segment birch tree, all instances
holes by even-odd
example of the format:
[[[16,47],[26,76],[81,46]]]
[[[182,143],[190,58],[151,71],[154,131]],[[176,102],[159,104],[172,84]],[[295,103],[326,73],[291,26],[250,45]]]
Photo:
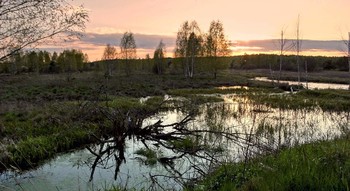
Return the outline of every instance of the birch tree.
[[[203,39],[200,28],[199,27],[196,21],[192,21],[190,24],[187,20],[182,25],[177,34],[176,45],[175,53],[175,57],[182,58],[184,66],[184,72],[186,77],[188,77],[192,78],[194,74],[195,62],[195,58],[202,55]]]
[[[136,59],[136,44],[133,33],[129,32],[125,32],[121,40],[120,45],[121,53],[120,51],[121,60],[122,58],[125,64],[125,72],[128,77],[131,73],[131,65],[130,67],[131,61],[132,59]]]
[[[154,62],[154,72],[157,74],[163,74],[164,72],[164,66],[165,52],[166,52],[165,48],[165,44],[161,40],[159,44],[154,53],[154,58],[153,56]]]
[[[111,64],[112,60],[116,59],[117,55],[117,51],[115,47],[109,44],[107,44],[104,50],[103,57],[102,55],[102,60],[106,61],[106,75],[107,73],[110,77],[112,74],[112,68]]]
[[[226,39],[224,31],[223,24],[219,21],[212,21],[207,35],[206,36],[205,47],[206,57],[207,55],[210,59],[211,58],[213,69],[214,77],[215,79],[217,75],[217,71],[219,68],[218,57],[228,56],[231,52],[229,49],[229,41]]]

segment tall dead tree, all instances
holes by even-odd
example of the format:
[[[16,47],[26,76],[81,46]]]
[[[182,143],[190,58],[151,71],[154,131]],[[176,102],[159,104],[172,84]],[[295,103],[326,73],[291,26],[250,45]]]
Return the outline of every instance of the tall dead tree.
[[[348,89],[350,90],[350,32],[348,32],[348,39],[345,39],[342,35],[342,40],[345,45],[346,45],[346,49],[348,50],[344,51],[346,50],[342,50],[344,55],[345,54],[346,54],[348,58],[348,68],[349,66],[348,71],[349,85]]]
[[[348,51],[348,57],[349,71],[349,88],[348,88],[350,91],[350,32],[348,32],[348,37],[349,35],[348,40],[348,41],[346,45],[347,45]]]
[[[300,64],[300,54],[301,48],[300,31],[300,15],[298,15],[297,27],[296,36],[296,40],[295,44],[296,48],[296,58],[298,74],[298,85],[302,84],[301,83],[301,81],[300,77],[301,79]]]
[[[279,58],[280,56],[279,63],[279,70],[278,83],[280,82],[282,70],[283,58],[285,50],[285,48],[287,41],[285,38],[285,30],[282,29],[281,32],[281,38],[279,39],[280,53]],[[270,73],[272,73],[271,68],[270,69]]]

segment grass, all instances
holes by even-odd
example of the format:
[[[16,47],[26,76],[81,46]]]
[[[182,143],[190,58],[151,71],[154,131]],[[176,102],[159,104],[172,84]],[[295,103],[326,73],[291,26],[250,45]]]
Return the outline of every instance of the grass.
[[[225,164],[219,167],[206,177],[198,184],[194,187],[186,189],[191,190],[258,190],[264,191],[267,190],[350,190],[350,140],[344,138],[332,141],[325,141],[298,146],[294,148],[283,150],[275,154],[253,159],[246,163],[242,162],[238,163],[231,163]]]
[[[0,169],[8,168],[10,166],[20,169],[26,169],[34,167],[41,163],[43,161],[52,157],[61,152],[65,152],[85,144],[91,143],[95,141],[90,135],[94,134],[98,135],[98,128],[97,124],[87,123],[82,124],[78,122],[74,122],[72,119],[74,112],[68,113],[73,109],[67,106],[60,106],[60,108],[53,106],[50,108],[44,108],[41,110],[38,109],[30,111],[26,111],[6,112],[1,118],[3,121],[4,128],[0,137],[10,142],[3,141],[2,144],[7,144],[6,151],[2,151],[8,154],[3,160],[1,164]]]
[[[95,104],[89,104],[82,102],[70,101],[60,102],[48,105],[44,104],[43,107],[27,110],[8,111],[0,115],[0,120],[3,127],[0,137],[1,143],[7,145],[6,150],[2,150],[0,157],[1,161],[0,170],[3,170],[11,166],[20,169],[26,169],[34,167],[38,165],[45,160],[53,157],[59,153],[68,151],[97,141],[92,135],[99,137],[103,134],[107,134],[113,130],[113,126],[107,118],[97,110]],[[132,110],[136,113],[151,112],[155,112],[156,107],[160,105],[161,99],[156,98],[152,98],[144,103],[140,103],[139,99],[123,97],[116,97],[108,103],[108,107],[101,102],[99,107],[104,108],[117,109],[121,114]],[[2,156],[4,152],[7,156]]]

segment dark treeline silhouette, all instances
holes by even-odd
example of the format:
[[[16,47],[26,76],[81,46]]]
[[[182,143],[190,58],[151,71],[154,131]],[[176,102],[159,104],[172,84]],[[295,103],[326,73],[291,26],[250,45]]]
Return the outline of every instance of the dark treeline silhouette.
[[[71,72],[94,71],[99,71],[103,72],[107,66],[113,71],[113,74],[125,74],[124,70],[126,62],[121,59],[108,60],[92,62],[88,62],[87,55],[77,50],[66,50],[59,54],[42,51],[37,52],[33,51],[20,53],[13,56],[7,62],[0,64],[0,73],[58,73]],[[246,70],[255,69],[271,69],[274,71],[279,71],[279,55],[269,54],[262,54],[248,55],[246,54],[238,56],[222,57],[217,58],[215,62],[209,57],[198,57],[194,68],[197,74],[204,73],[211,73],[214,66],[221,70],[236,69],[242,69]],[[349,71],[347,57],[306,56],[300,56],[301,67],[301,71],[305,71],[307,66],[307,72],[316,72],[325,70],[344,71]],[[141,59],[131,59],[127,64],[133,74],[144,73],[155,73],[155,63],[154,59],[146,58]],[[156,64],[162,64],[161,68],[163,74],[182,74],[184,70],[183,59],[179,58],[164,58],[164,61]],[[282,70],[287,71],[297,71],[297,63],[294,55],[286,55],[283,59]]]
[[[273,54],[260,54],[250,55],[244,54],[246,55],[223,57],[218,57],[215,61],[210,57],[197,57],[196,60],[197,64],[193,67],[197,74],[204,74],[202,73],[212,74],[214,67],[220,70],[237,70],[244,69],[242,70],[259,69],[271,69],[276,72],[279,71],[279,62],[280,56]],[[315,56],[300,56],[301,67],[301,71],[316,72],[327,70],[342,71],[348,71],[347,57],[337,57]],[[162,64],[162,74],[182,74],[186,66],[183,63],[183,58],[165,58],[164,61],[156,64]],[[129,64],[134,74],[141,73],[156,73],[154,69],[155,63],[154,59],[145,58],[143,59],[133,59]],[[111,64],[115,74],[124,74],[123,70],[125,62],[121,60],[110,60],[108,61],[100,61],[89,63],[87,68],[90,70],[102,70],[109,64]],[[285,71],[298,71],[295,55],[286,55],[283,59],[282,70]]]
[[[26,52],[20,51],[15,54],[11,56],[4,62],[0,64],[0,73],[10,73],[14,74],[23,73],[52,73],[73,72],[87,70],[87,66],[88,58],[86,54],[79,50],[72,49],[70,50],[65,50],[60,53],[50,53],[46,51],[28,51]]]
[[[259,54],[255,55],[245,55],[232,57],[232,62],[230,67],[234,69],[269,69],[271,65],[271,69],[276,71],[279,70],[279,59],[280,59],[279,55]],[[331,70],[346,71],[348,70],[347,61],[347,57],[337,57],[315,56],[300,56],[301,70],[306,70],[306,66],[308,72],[313,72],[325,70]],[[282,70],[289,71],[297,71],[296,55],[285,55],[283,59],[282,66]]]

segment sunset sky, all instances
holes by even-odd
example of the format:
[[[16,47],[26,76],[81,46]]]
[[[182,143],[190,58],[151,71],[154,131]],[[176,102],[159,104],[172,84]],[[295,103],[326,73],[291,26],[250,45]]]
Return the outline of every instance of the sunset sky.
[[[207,32],[211,20],[220,20],[223,24],[227,38],[233,43],[233,54],[256,53],[274,53],[278,48],[278,44],[275,39],[279,39],[281,30],[285,28],[287,38],[295,38],[298,15],[300,15],[300,26],[301,36],[304,40],[302,49],[304,55],[343,55],[345,50],[342,38],[348,38],[348,31],[350,31],[350,0],[229,0],[128,0],[75,0],[74,5],[82,5],[89,10],[90,19],[85,32],[85,36],[79,41],[64,44],[61,48],[77,48],[88,54],[91,61],[101,59],[104,46],[108,43],[118,46],[123,32],[130,31],[134,33],[138,51],[138,57],[144,57],[147,52],[151,55],[161,39],[165,42],[169,56],[173,56],[176,34],[182,23],[187,20],[196,20],[203,32]]]

